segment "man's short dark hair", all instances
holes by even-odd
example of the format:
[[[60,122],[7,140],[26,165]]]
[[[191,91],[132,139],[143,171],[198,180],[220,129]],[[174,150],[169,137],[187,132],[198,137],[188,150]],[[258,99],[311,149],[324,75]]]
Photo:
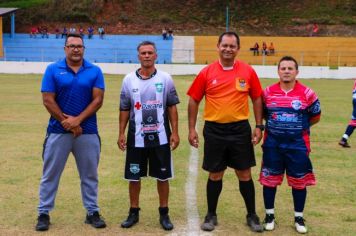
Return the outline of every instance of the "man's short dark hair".
[[[63,45],[66,45],[69,37],[71,37],[80,38],[82,41],[84,46],[84,41],[82,36],[79,34],[71,33],[69,34],[68,34],[65,40],[65,44]]]
[[[153,46],[153,47],[156,53],[157,51],[156,46],[154,42],[150,41],[144,41],[140,43],[137,47],[137,51],[139,51],[140,47],[143,46],[149,45]]]
[[[233,36],[235,37],[237,42],[238,48],[240,48],[240,40],[238,34],[236,32],[228,31],[223,33],[219,36],[218,43],[219,44],[220,44],[222,40],[223,36]]]
[[[278,64],[278,70],[280,67],[280,63],[283,61],[293,61],[295,64],[296,70],[298,70],[298,64],[295,58],[294,58],[290,56],[285,56],[281,58]]]

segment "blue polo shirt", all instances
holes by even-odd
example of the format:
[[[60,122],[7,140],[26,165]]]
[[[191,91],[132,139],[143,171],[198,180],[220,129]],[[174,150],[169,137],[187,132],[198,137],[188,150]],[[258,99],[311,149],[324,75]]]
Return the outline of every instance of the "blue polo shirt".
[[[73,116],[78,116],[92,101],[92,94],[93,88],[105,89],[104,78],[100,68],[85,60],[83,60],[82,66],[76,74],[71,68],[67,66],[66,60],[64,59],[54,63],[50,64],[47,68],[43,77],[42,82],[41,92],[55,93],[56,97],[55,100],[63,113]],[[83,130],[83,134],[98,134],[96,113],[80,123]],[[60,122],[51,116],[49,122],[47,130],[48,133],[68,133],[68,131],[64,130]]]

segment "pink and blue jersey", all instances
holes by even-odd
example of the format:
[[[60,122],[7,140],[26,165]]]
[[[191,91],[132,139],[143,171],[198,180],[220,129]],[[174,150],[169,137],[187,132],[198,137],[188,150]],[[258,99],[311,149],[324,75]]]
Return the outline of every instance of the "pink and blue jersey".
[[[266,131],[264,137],[263,147],[293,149],[310,151],[310,140],[309,142],[310,125],[313,119],[319,119],[321,112],[319,100],[314,91],[297,81],[294,88],[291,90],[286,92],[281,89],[279,83],[274,84],[266,88],[263,93],[264,105],[264,114],[266,122]]]
[[[274,84],[266,88],[263,93],[264,105],[264,114],[266,122],[266,131],[264,136],[263,151],[263,158],[259,181],[263,186],[275,187],[282,183],[285,171],[287,176],[288,184],[296,189],[304,189],[306,186],[315,185],[316,182],[311,162],[309,157],[310,147],[309,134],[310,136],[310,126],[319,120],[321,112],[320,105],[318,98],[314,91],[297,81],[294,88],[287,92],[282,90],[279,83]]]

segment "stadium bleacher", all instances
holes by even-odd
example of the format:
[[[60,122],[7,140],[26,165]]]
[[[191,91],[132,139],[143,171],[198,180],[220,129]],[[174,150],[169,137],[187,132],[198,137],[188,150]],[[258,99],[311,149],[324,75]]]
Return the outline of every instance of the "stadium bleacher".
[[[241,36],[241,47],[238,58],[252,65],[276,65],[281,57],[285,55],[289,55],[295,57],[301,65],[310,66],[356,66],[356,42],[355,38],[349,37],[279,37],[257,36],[250,37],[246,36]],[[202,64],[209,63],[217,59],[216,45],[218,38],[217,36],[195,36],[195,63]],[[253,53],[249,49],[258,41],[261,51],[262,42],[265,41],[268,45],[273,41],[276,51],[275,56],[262,56],[260,51],[260,56],[253,56]]]
[[[354,38],[348,37],[279,37],[253,36],[253,37],[241,36],[241,48],[238,57],[249,64],[256,65],[276,65],[281,57],[285,55],[289,55],[294,57],[299,61],[300,65],[309,66],[328,66],[332,67],[347,66],[356,66],[356,42]],[[101,39],[96,34],[93,39],[84,38],[86,47],[85,58],[93,62],[116,63],[138,63],[136,48],[139,43],[145,40],[149,40],[155,42],[158,50],[157,64],[184,63],[207,64],[217,59],[216,45],[218,36],[197,36],[193,37],[183,36],[177,36],[177,40],[163,40],[160,35],[105,35],[105,39]],[[15,38],[10,38],[10,34],[4,34],[3,39],[4,57],[0,60],[7,61],[30,61],[47,62],[56,61],[64,57],[63,49],[64,39],[56,39],[54,35],[50,35],[49,39],[40,37],[39,35],[35,38],[30,38],[28,34],[16,34]],[[276,51],[274,55],[264,56],[254,56],[250,49],[257,41],[261,45],[264,40],[268,45],[273,41]]]
[[[137,53],[136,48],[139,43],[145,40],[149,40],[155,42],[158,52],[157,63],[163,64],[172,62],[172,48],[173,40],[163,40],[161,36],[149,35],[105,35],[104,39],[100,39],[98,35],[94,35],[93,39],[84,38],[86,49],[85,54],[85,58],[93,62],[120,63],[138,63]],[[35,38],[30,38],[28,34],[16,34],[15,38],[10,38],[10,34],[4,34],[3,39],[4,57],[0,60],[9,61],[34,61],[47,62],[56,61],[64,57],[63,47],[64,45],[64,39],[56,39],[54,35],[50,35],[49,38],[43,38],[39,35]]]

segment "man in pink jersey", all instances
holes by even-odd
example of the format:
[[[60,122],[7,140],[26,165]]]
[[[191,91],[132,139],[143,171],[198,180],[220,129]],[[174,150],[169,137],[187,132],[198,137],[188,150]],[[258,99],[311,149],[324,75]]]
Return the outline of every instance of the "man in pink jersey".
[[[339,142],[339,145],[346,148],[350,148],[350,145],[348,144],[348,140],[351,135],[356,127],[356,79],[354,82],[352,99],[353,105],[353,110],[350,122],[349,123],[344,134],[343,134],[342,138]]]
[[[316,182],[309,156],[310,150],[310,127],[319,121],[321,112],[319,100],[314,91],[297,81],[298,69],[297,61],[293,57],[285,56],[280,61],[278,65],[278,74],[280,78],[279,82],[268,87],[263,91],[264,109],[264,117],[266,121],[266,128],[263,145],[263,161],[259,180],[263,187],[263,193],[266,216],[264,222],[264,229],[270,231],[275,229],[275,216],[274,205],[277,186],[282,183],[285,171],[287,177],[288,185],[292,187],[292,192],[294,204],[294,208],[295,226],[298,233],[306,233],[307,229],[304,222],[303,213],[307,193],[306,186],[315,185]]]

